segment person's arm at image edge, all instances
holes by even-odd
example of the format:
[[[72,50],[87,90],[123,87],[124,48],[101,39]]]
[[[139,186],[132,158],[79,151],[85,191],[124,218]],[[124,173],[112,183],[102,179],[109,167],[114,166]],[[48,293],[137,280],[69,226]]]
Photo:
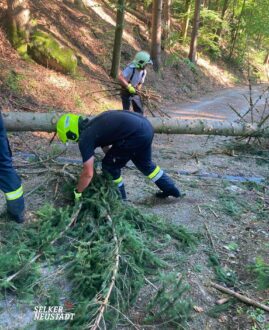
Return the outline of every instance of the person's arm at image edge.
[[[81,193],[87,188],[91,181],[93,177],[94,173],[94,157],[93,155],[90,159],[83,163],[83,168],[81,173],[79,179],[77,186],[77,192]]]
[[[118,81],[119,81],[122,87],[127,88],[129,84],[125,77],[124,77],[123,73],[120,73],[118,77]]]

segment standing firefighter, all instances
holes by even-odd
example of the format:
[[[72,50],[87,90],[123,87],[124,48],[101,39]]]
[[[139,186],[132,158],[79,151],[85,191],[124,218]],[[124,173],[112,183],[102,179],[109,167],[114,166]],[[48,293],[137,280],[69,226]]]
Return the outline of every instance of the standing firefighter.
[[[24,222],[24,203],[23,190],[20,179],[17,174],[13,167],[11,157],[12,157],[7,136],[2,117],[0,111],[0,188],[5,194],[7,205],[7,211],[12,220],[14,220],[19,223]]]
[[[148,120],[140,115],[132,112],[118,111],[108,111],[96,116],[93,120],[84,119],[80,116],[72,114],[66,114],[60,117],[57,124],[57,132],[60,139],[64,143],[69,140],[78,142],[83,161],[83,168],[75,192],[75,198],[78,200],[81,194],[90,183],[94,174],[94,150],[98,147],[104,147],[111,145],[102,161],[102,168],[104,172],[108,172],[112,177],[120,192],[122,199],[125,200],[126,196],[123,180],[121,176],[121,170],[130,159],[140,171],[159,187],[161,191],[157,193],[157,197],[164,198],[169,196],[180,197],[181,195],[171,178],[167,176],[161,168],[153,163],[151,159],[151,147],[154,133],[153,128]]]
[[[145,67],[149,64],[153,64],[149,54],[145,51],[141,51],[136,54],[134,59],[121,73],[118,78],[120,83],[122,87],[121,95],[123,110],[130,110],[131,102],[133,107],[134,112],[142,114],[144,113],[141,97],[137,93],[138,90],[141,89],[143,83],[144,83],[147,72]]]

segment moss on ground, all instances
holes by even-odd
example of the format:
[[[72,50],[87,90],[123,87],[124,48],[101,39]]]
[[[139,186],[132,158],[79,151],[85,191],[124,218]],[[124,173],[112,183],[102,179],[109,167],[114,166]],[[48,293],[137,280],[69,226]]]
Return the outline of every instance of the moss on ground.
[[[61,45],[58,41],[48,34],[42,31],[36,31],[31,37],[31,41],[28,47],[28,52],[31,57],[37,62],[43,65],[51,68],[61,72],[74,74],[76,72],[77,64],[77,59],[75,55],[72,50]]]

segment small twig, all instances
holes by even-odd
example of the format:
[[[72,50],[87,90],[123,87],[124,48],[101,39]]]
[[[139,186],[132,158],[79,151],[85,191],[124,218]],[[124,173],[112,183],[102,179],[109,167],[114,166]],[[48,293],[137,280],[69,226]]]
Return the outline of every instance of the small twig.
[[[200,215],[204,216],[203,215],[201,211],[201,209],[199,205],[197,205],[198,210]]]
[[[219,217],[214,210],[209,207],[210,211],[213,213],[216,218],[220,218]]]
[[[211,282],[210,281],[210,285],[216,289],[223,292],[228,294],[247,304],[257,307],[266,311],[269,312],[269,306],[267,306],[250,298],[247,297],[232,290],[215,283]]]
[[[269,114],[265,116],[258,125],[260,128],[269,118]]]
[[[145,277],[144,276],[144,280],[156,290],[158,290],[158,288],[150,281]]]
[[[40,187],[44,186],[44,185],[49,183],[55,179],[56,178],[52,178],[48,180],[49,179],[47,179],[37,186],[32,190],[24,194],[24,197],[27,197],[39,189]]]
[[[213,249],[216,254],[216,251],[218,250],[216,250],[214,242],[211,235],[208,227],[205,221],[204,224],[204,225],[206,229],[210,242]]]
[[[109,304],[107,306],[115,310],[123,316],[136,330],[140,330],[140,328],[135,325],[128,317],[119,310],[113,306]]]
[[[245,116],[242,116],[230,103],[229,105],[230,109],[235,112],[238,117],[245,122],[247,121],[243,118]]]

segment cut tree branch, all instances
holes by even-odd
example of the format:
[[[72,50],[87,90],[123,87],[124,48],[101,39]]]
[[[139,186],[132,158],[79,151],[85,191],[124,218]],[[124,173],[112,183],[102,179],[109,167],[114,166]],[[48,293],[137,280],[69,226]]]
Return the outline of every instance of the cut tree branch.
[[[63,231],[59,233],[59,235],[48,244],[51,245],[52,245],[62,237],[63,235],[76,221],[82,206],[82,203],[78,204],[76,209],[73,213],[71,217],[71,221],[69,223]],[[40,257],[43,255],[43,252],[41,252],[36,255],[20,269],[20,270],[13,274],[8,277],[5,281],[7,283],[11,281],[24,271],[27,268],[32,264]]]
[[[267,306],[250,298],[247,297],[232,290],[215,283],[211,282],[210,281],[210,285],[216,289],[223,292],[228,294],[247,304],[257,307],[266,311],[269,312],[269,306]]]
[[[111,294],[115,285],[116,279],[118,273],[120,260],[119,247],[119,243],[113,224],[111,217],[108,214],[107,217],[108,221],[112,228],[113,234],[113,239],[115,243],[115,265],[113,269],[112,274],[111,281],[109,286],[108,291],[98,310],[98,314],[93,325],[91,325],[88,327],[92,330],[97,330],[102,319],[106,308],[108,305]]]

